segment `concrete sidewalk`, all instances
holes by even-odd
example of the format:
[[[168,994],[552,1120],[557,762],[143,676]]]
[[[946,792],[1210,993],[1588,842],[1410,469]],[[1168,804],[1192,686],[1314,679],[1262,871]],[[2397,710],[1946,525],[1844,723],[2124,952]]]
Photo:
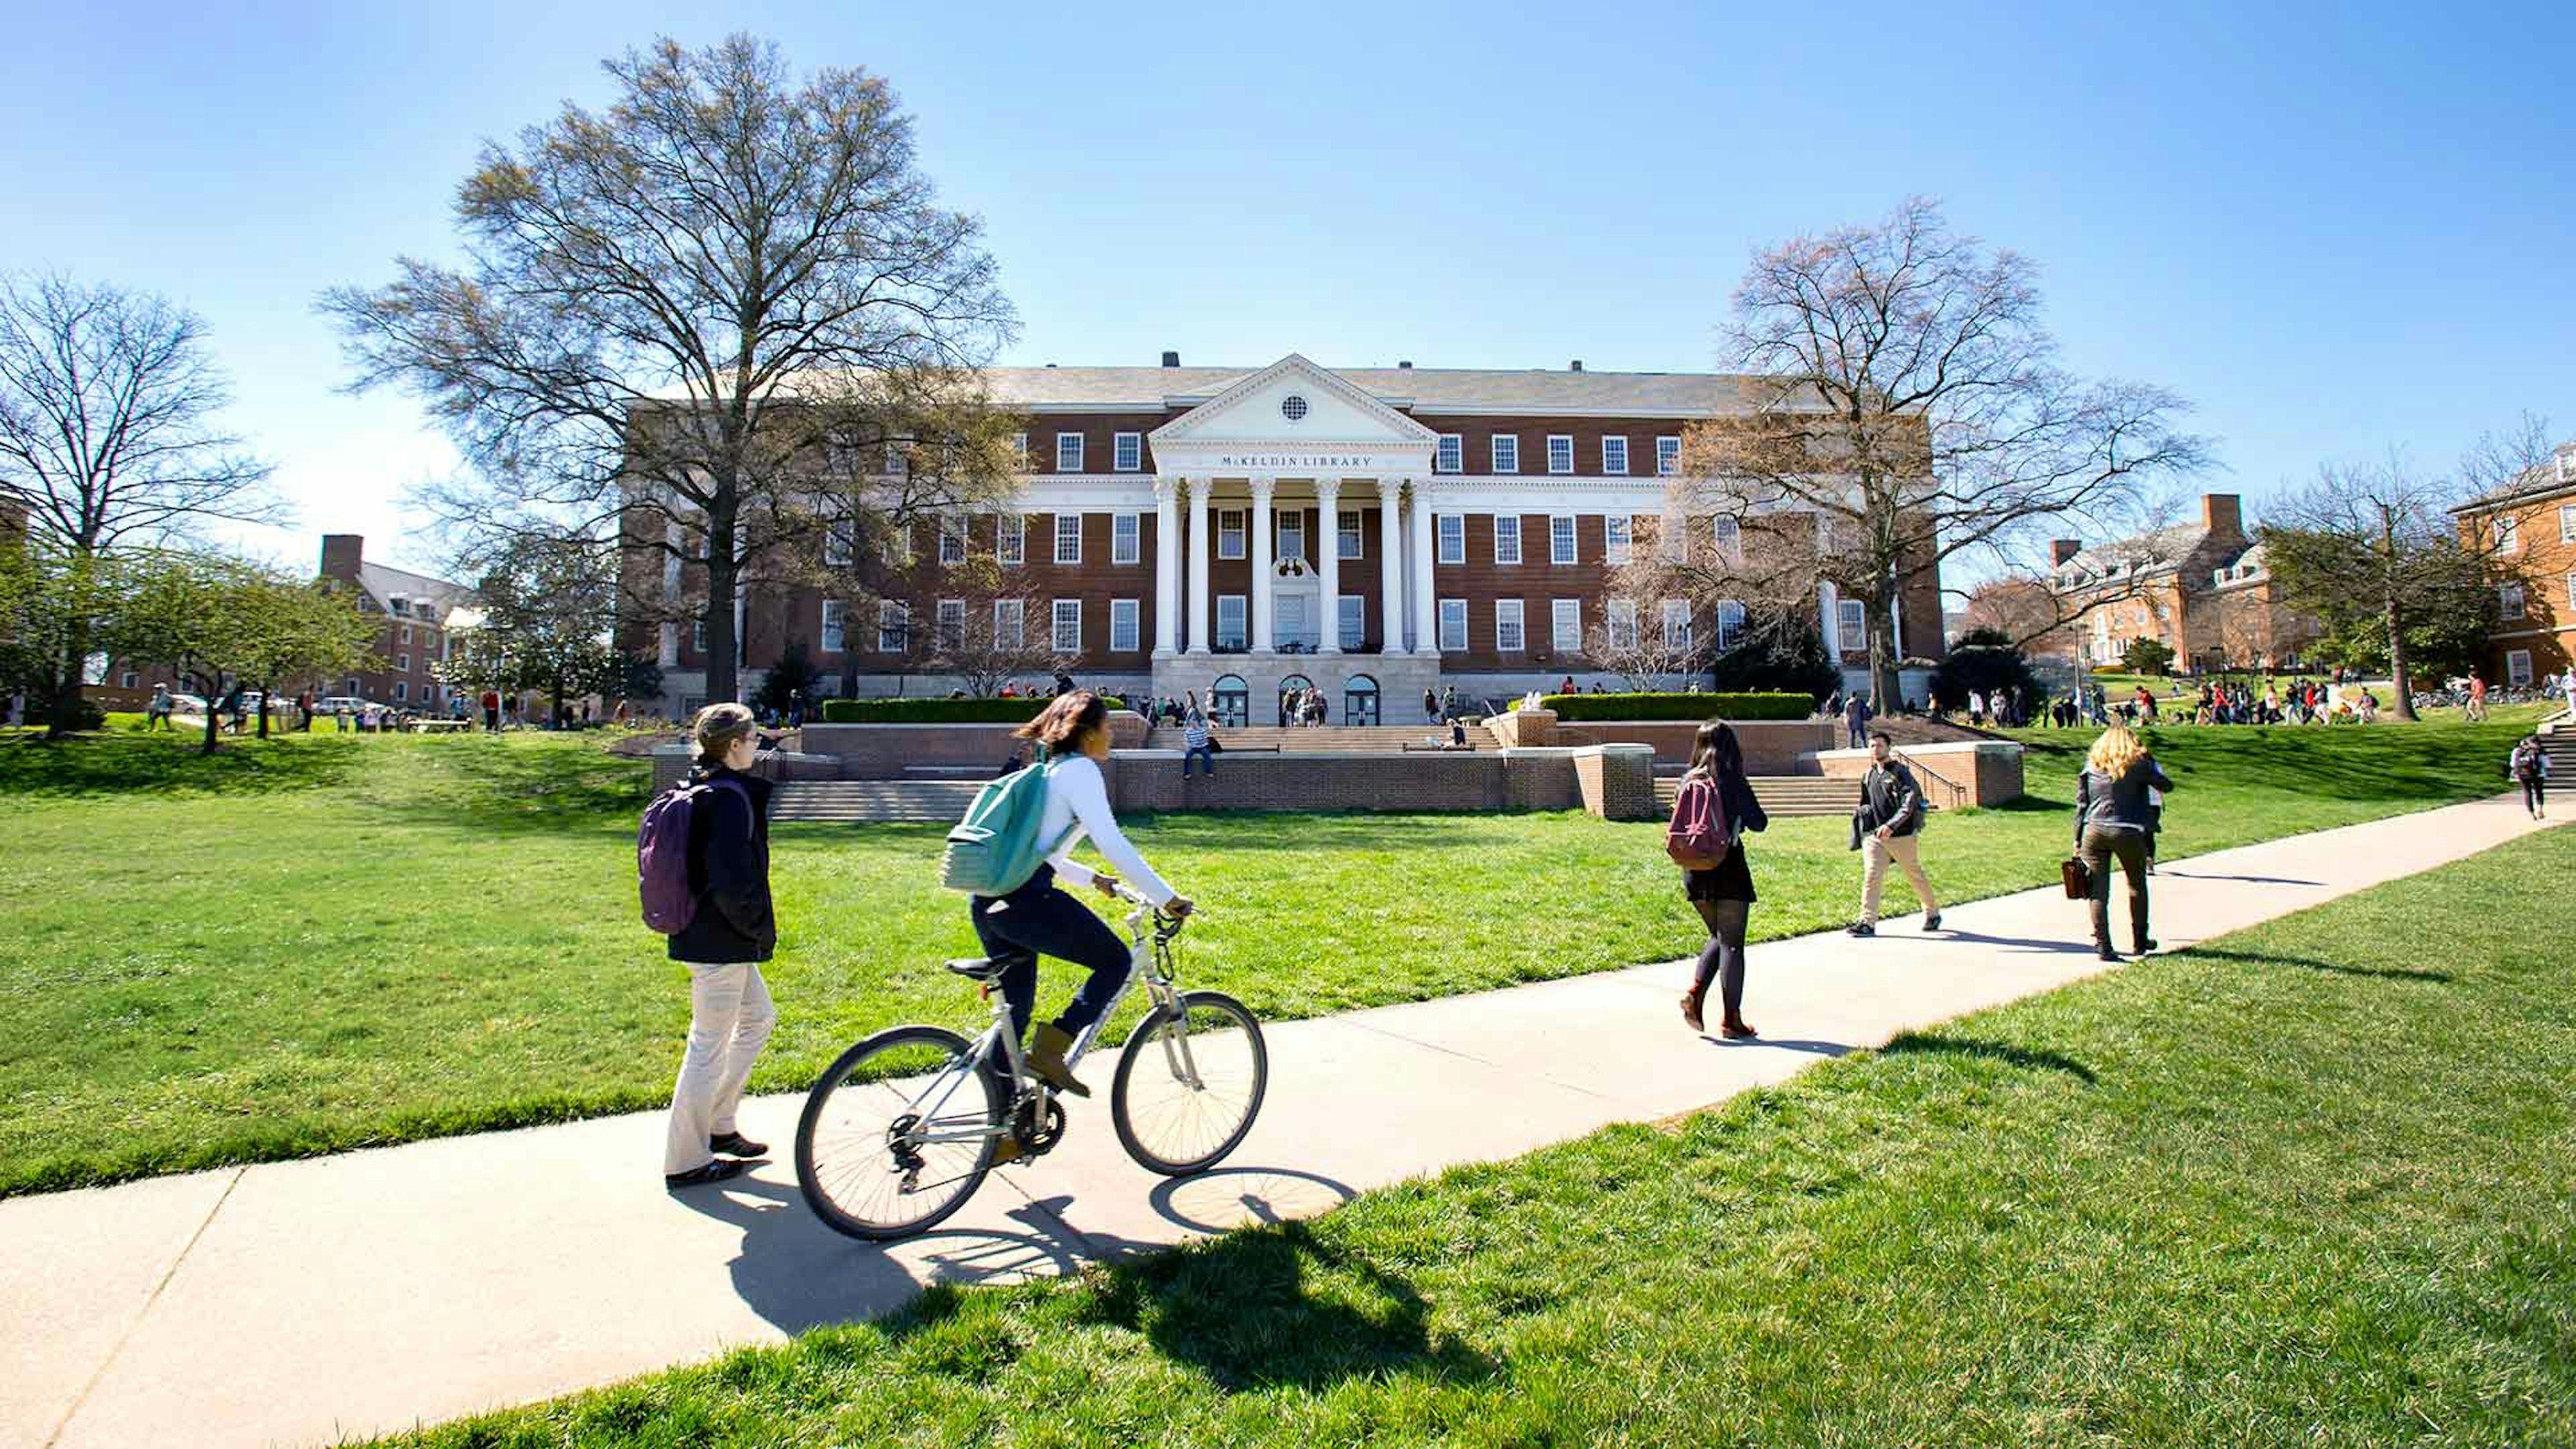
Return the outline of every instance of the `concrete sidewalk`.
[[[943,1230],[887,1250],[825,1231],[802,1205],[788,1160],[799,1096],[746,1103],[742,1126],[780,1159],[725,1190],[666,1195],[658,1182],[662,1120],[650,1113],[0,1202],[0,1445],[299,1445],[372,1434],[575,1390],[900,1306],[924,1283],[1018,1280],[1259,1220],[1319,1213],[1365,1190],[1466,1162],[1504,1158],[1622,1121],[1661,1119],[1788,1076],[1816,1061],[2095,973],[2081,908],[2050,889],[1949,908],[1939,937],[1902,918],[1869,943],[1832,933],[1753,947],[1746,1013],[1765,1037],[1735,1045],[1688,1033],[1673,1006],[1687,971],[1668,963],[1267,1028],[1273,1075],[1260,1123],[1226,1170],[1176,1183],[1148,1174],[1124,1157],[1106,1120],[1107,1055],[1087,1069],[1102,1096],[1072,1105],[1072,1131],[1049,1158],[999,1172]],[[2177,948],[2467,856],[2541,828],[2502,798],[2174,862],[2154,879],[2159,937]]]

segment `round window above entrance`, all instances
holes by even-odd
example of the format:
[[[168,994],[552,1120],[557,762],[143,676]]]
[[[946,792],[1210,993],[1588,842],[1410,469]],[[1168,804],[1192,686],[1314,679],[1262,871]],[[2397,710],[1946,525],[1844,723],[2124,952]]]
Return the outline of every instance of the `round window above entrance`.
[[[1301,421],[1309,412],[1309,402],[1301,395],[1292,394],[1284,398],[1281,403],[1281,412],[1288,421],[1294,422]]]

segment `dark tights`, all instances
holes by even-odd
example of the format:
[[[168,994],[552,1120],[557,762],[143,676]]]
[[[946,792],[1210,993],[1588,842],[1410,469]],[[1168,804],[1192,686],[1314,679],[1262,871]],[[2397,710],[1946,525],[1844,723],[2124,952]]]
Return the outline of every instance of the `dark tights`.
[[[1704,998],[1713,976],[1719,981],[1725,1022],[1739,1021],[1745,977],[1745,939],[1750,903],[1739,900],[1701,900],[1693,901],[1711,936],[1698,960],[1693,988],[1694,996]]]

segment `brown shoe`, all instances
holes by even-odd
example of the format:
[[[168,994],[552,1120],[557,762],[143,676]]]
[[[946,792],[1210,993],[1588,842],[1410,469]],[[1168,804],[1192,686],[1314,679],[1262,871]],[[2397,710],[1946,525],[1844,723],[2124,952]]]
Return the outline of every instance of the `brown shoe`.
[[[1028,1069],[1056,1090],[1084,1098],[1090,1097],[1090,1090],[1072,1076],[1065,1057],[1075,1043],[1073,1037],[1052,1023],[1039,1028],[1027,1057]]]
[[[1703,1000],[1702,994],[1695,992],[1686,992],[1680,997],[1679,1005],[1682,1018],[1690,1030],[1696,1033],[1705,1033],[1705,1026],[1702,1012]]]
[[[1740,1019],[1722,1022],[1720,1029],[1720,1036],[1726,1039],[1749,1039],[1757,1036],[1756,1031]]]

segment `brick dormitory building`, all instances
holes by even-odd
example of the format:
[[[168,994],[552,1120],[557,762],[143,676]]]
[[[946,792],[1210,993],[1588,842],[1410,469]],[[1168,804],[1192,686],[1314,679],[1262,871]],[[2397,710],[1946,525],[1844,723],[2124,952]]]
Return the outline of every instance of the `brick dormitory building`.
[[[2487,546],[2505,578],[2500,581],[2497,620],[2490,632],[2486,679],[2525,688],[2576,663],[2576,442],[2560,445],[2549,462],[2529,469],[2505,487],[2454,510],[2469,545]]]
[[[1326,369],[1294,354],[1265,368],[1184,368],[1167,352],[1160,367],[1005,367],[985,374],[992,402],[1025,418],[1028,471],[1014,511],[940,526],[935,565],[990,552],[1024,597],[1000,603],[1031,636],[1049,638],[1080,683],[1115,691],[1212,695],[1234,720],[1264,715],[1283,687],[1318,686],[1338,722],[1416,722],[1423,690],[1455,686],[1464,698],[1498,698],[1575,679],[1618,687],[1585,652],[1597,628],[1661,630],[1720,645],[1743,618],[1740,606],[1616,598],[1611,577],[1644,540],[1684,528],[1720,547],[1732,520],[1667,518],[1668,489],[1689,423],[1751,412],[1753,392],[1729,375],[1526,370]],[[941,598],[935,567],[915,598],[881,600],[868,618],[814,589],[750,589],[736,607],[745,693],[795,639],[834,687],[854,653],[860,694],[944,693],[955,684],[904,658],[920,626],[955,621],[965,601]],[[673,714],[705,703],[703,628],[668,623],[628,628],[620,642],[658,657]],[[1899,656],[1938,659],[1943,649],[1937,576],[1925,570],[1890,611]],[[1865,682],[1864,608],[1820,586],[1814,622],[1853,680]],[[638,547],[627,564],[672,612],[684,612],[696,581],[678,557]]]
[[[2319,635],[2316,622],[2279,601],[2262,545],[2245,529],[2239,495],[2212,494],[2203,496],[2199,520],[2087,547],[2080,540],[2059,540],[2051,546],[2050,588],[2059,596],[2061,612],[2083,611],[2071,629],[2076,652],[2095,668],[2117,668],[2133,641],[2154,638],[2171,650],[2177,671],[2295,667]]]

